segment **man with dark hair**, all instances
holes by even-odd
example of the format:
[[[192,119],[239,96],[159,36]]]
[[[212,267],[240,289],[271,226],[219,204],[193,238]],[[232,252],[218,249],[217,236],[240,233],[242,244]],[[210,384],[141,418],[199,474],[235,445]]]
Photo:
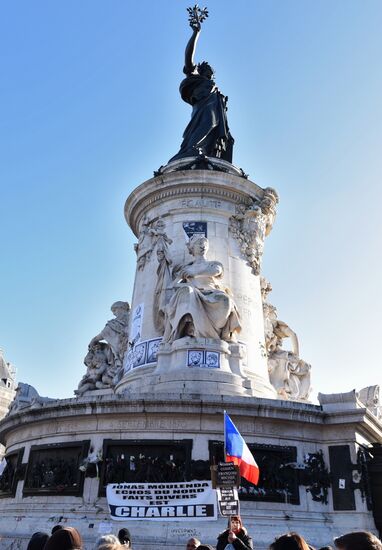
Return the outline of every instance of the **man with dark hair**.
[[[131,540],[131,536],[130,532],[127,528],[123,528],[119,530],[118,534],[118,538],[120,543],[127,548],[131,549],[132,545]]]
[[[52,536],[57,530],[63,529],[63,526],[60,524],[55,525],[52,529],[51,532]]]
[[[32,536],[28,544],[27,549],[28,550],[42,550],[44,547],[49,538],[49,534],[42,532],[35,532]]]
[[[340,550],[382,550],[382,543],[376,536],[369,532],[363,531],[349,533],[335,539],[334,540],[335,546]]]

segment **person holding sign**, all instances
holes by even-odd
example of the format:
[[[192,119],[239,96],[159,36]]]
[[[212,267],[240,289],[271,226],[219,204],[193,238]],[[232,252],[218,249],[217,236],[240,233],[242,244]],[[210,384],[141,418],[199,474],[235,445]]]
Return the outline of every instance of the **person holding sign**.
[[[242,524],[241,517],[237,515],[231,516],[228,522],[228,528],[218,536],[216,550],[253,550],[253,543],[252,539],[248,534],[246,529]]]

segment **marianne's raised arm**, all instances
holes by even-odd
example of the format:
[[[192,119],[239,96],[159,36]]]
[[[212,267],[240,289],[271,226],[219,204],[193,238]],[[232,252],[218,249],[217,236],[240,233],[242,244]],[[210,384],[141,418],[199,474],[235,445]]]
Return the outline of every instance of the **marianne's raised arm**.
[[[195,69],[194,56],[196,45],[200,32],[201,26],[199,22],[192,24],[193,33],[187,44],[185,52],[185,63],[183,71],[186,75],[190,75]]]

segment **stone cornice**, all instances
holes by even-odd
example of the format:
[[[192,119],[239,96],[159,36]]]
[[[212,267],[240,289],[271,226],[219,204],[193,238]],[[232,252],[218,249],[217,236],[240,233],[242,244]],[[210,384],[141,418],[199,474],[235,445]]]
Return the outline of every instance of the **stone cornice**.
[[[376,441],[382,441],[382,422],[366,408],[360,407],[359,408],[339,410],[329,412],[325,412],[324,419],[324,424],[329,425],[352,424],[356,427],[358,427],[360,432]]]
[[[184,198],[201,197],[227,201],[233,204],[242,203],[248,205],[252,204],[253,200],[261,200],[264,194],[264,190],[249,180],[230,174],[205,170],[190,170],[178,172],[170,172],[148,180],[136,188],[127,199],[125,206],[125,218],[135,235],[139,233],[138,226],[141,219],[149,208],[156,202],[176,198]]]
[[[226,396],[202,398],[196,395],[159,394],[148,398],[140,399],[127,399],[122,395],[107,395],[50,401],[37,408],[26,408],[14,413],[0,421],[0,442],[5,443],[8,434],[29,424],[47,423],[67,419],[96,416],[113,417],[123,415],[149,415],[153,417],[163,415],[214,415],[221,414],[226,408],[233,417],[247,419],[305,423],[317,425],[357,425],[359,430],[376,441],[382,441],[382,424],[371,412],[364,408],[345,410],[327,413],[322,410],[321,406],[296,402],[270,399]]]
[[[283,421],[294,421],[321,424],[324,416],[320,406],[300,403],[258,398],[247,398],[224,396],[219,397],[201,398],[195,395],[183,396],[171,394],[161,394],[143,399],[127,399],[122,395],[75,398],[48,402],[37,408],[26,408],[10,415],[0,422],[0,442],[5,441],[9,433],[28,424],[42,423],[65,419],[87,417],[94,415],[101,415],[106,416],[143,414],[158,415],[174,414],[191,415],[213,415],[220,414],[228,407],[231,414],[237,417],[263,418],[276,419]]]

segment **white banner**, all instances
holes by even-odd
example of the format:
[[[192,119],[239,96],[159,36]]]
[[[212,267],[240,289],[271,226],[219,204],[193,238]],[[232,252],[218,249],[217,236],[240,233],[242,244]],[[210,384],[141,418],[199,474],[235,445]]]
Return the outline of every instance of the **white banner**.
[[[106,492],[110,513],[112,519],[121,521],[147,519],[164,521],[165,520],[175,521],[192,520],[217,520],[216,492],[212,489],[210,481],[193,481],[191,482],[156,483],[130,483],[108,484]]]
[[[131,329],[131,334],[129,338],[135,344],[141,340],[141,331],[144,309],[144,302],[135,307],[134,312],[133,310]]]

